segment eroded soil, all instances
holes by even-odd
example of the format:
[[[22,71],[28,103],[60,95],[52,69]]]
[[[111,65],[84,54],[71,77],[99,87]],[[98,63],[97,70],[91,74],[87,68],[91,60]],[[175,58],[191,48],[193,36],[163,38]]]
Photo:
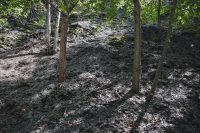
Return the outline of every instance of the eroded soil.
[[[130,35],[133,33],[128,31],[129,27],[123,26],[113,30],[109,27],[105,27],[93,34],[86,28],[84,32],[78,36],[70,35],[67,47],[67,78],[66,82],[62,84],[58,84],[57,77],[58,53],[51,56],[44,55],[45,44],[39,39],[29,37],[22,45],[5,51],[0,54],[0,132],[36,132],[87,133],[130,132],[134,122],[141,113],[141,108],[145,101],[145,94],[150,89],[162,48],[162,44],[148,39],[143,40],[142,49],[142,89],[139,95],[126,95],[131,89],[131,77],[133,57],[133,41],[129,40],[122,41],[120,46],[109,45],[109,36]],[[167,60],[165,63],[161,79],[154,98],[139,125],[138,132],[179,133],[196,133],[200,132],[200,44],[200,39],[193,34],[180,32],[173,35],[172,44],[169,50]],[[151,34],[148,29],[143,36],[148,38]]]

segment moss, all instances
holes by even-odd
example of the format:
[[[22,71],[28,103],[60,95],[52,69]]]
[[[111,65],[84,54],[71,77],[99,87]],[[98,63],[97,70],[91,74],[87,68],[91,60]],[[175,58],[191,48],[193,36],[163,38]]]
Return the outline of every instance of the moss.
[[[108,45],[118,48],[124,47],[126,41],[127,42],[135,40],[134,39],[134,37],[129,35],[116,35],[118,36],[114,36],[108,37]]]
[[[120,48],[124,46],[125,39],[124,36],[112,36],[114,37],[109,37],[108,40],[108,45],[110,45],[117,48]]]

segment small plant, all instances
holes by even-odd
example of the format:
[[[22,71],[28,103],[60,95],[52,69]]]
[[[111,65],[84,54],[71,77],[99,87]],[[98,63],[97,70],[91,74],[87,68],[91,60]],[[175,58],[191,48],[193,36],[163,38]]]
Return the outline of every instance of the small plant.
[[[38,27],[44,27],[45,23],[45,19],[44,16],[40,16],[38,20],[34,22],[34,25]]]
[[[0,19],[0,27],[1,25],[0,29],[2,27],[7,27],[8,25],[7,20],[5,19]]]

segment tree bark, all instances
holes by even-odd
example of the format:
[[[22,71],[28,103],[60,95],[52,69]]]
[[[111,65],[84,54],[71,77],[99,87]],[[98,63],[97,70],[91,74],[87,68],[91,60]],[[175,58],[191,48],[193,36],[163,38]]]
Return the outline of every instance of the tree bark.
[[[65,81],[66,79],[66,45],[67,41],[68,29],[68,17],[69,19],[68,15],[64,14],[62,14],[61,29],[61,37],[60,46],[59,61],[59,82],[61,83]]]
[[[51,17],[50,6],[49,2],[50,4],[50,0],[47,0],[46,7],[47,12],[46,21],[46,35],[47,49],[47,53],[50,54],[51,54],[51,44],[50,40],[51,34]]]
[[[172,5],[170,15],[169,21],[167,34],[166,39],[164,43],[164,47],[162,52],[161,59],[159,61],[157,69],[156,74],[153,81],[152,87],[148,95],[147,96],[147,101],[150,101],[152,98],[154,94],[159,81],[159,78],[161,74],[163,67],[163,63],[165,60],[167,53],[168,48],[170,44],[171,36],[172,32],[172,28],[175,14],[177,4],[177,0],[173,0],[172,3]]]
[[[134,2],[134,11],[135,27],[135,41],[134,54],[133,71],[133,80],[132,78],[133,91],[134,93],[138,93],[140,90],[141,71],[141,17],[140,19],[141,15],[141,11],[140,0],[133,0]]]
[[[160,42],[161,36],[161,13],[160,15],[161,7],[161,0],[158,0],[158,4],[157,13],[157,19],[158,33],[158,39]]]
[[[54,44],[54,51],[56,49],[58,40],[58,37],[59,33],[58,35],[59,31],[60,22],[61,14],[58,10],[57,12],[57,18],[56,22],[55,31]]]
[[[146,98],[146,102],[142,105],[141,112],[138,117],[136,121],[133,122],[133,129],[132,127],[131,132],[136,133],[134,132],[138,132],[137,130],[147,110],[147,109],[149,106],[154,95],[158,82],[158,80],[160,76],[163,66],[163,63],[165,59],[167,52],[168,47],[169,47],[171,35],[172,33],[172,26],[175,14],[176,7],[177,3],[177,0],[173,0],[172,6],[171,8],[170,17],[169,21],[167,34],[166,39],[164,43],[164,47],[163,49],[161,58],[159,62],[155,77],[153,82],[152,87],[150,91],[147,95]]]
[[[66,13],[64,13],[62,12],[61,30],[61,38],[60,45],[59,62],[58,72],[59,74],[59,82],[61,83],[65,81],[66,79],[66,62],[67,64],[66,59],[66,45],[67,41],[68,31],[69,25],[68,27],[69,19],[69,15],[73,9],[77,4],[79,0],[78,0],[73,3],[70,3],[73,1],[63,0],[64,4],[66,8],[64,12]]]

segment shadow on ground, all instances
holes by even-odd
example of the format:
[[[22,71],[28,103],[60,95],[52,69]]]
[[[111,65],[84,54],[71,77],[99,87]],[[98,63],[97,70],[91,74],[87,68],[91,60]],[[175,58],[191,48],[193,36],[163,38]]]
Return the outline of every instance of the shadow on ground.
[[[140,95],[133,95],[131,91],[131,82],[132,56],[133,47],[131,42],[125,42],[123,47],[117,48],[108,45],[104,40],[98,39],[89,42],[76,44],[72,42],[69,44],[67,56],[67,81],[62,84],[57,84],[57,69],[58,55],[45,56],[38,53],[46,46],[34,45],[30,48],[36,55],[27,50],[27,53],[22,50],[15,54],[9,53],[11,55],[1,56],[1,64],[0,103],[0,130],[3,132],[79,132],[87,133],[92,132],[130,132],[134,122],[141,113],[145,114],[139,122],[137,132],[171,132],[180,133],[183,131],[194,133],[199,131],[199,90],[199,62],[197,62],[199,58],[199,40],[186,36],[181,35],[174,38],[172,48],[169,53],[167,62],[156,94],[148,109],[142,112],[142,106],[145,102],[145,94],[150,88],[151,82],[154,76],[159,55],[158,49],[163,48],[160,44],[150,41],[143,41],[142,63],[143,65],[142,89]],[[192,48],[189,44],[193,44]]]

